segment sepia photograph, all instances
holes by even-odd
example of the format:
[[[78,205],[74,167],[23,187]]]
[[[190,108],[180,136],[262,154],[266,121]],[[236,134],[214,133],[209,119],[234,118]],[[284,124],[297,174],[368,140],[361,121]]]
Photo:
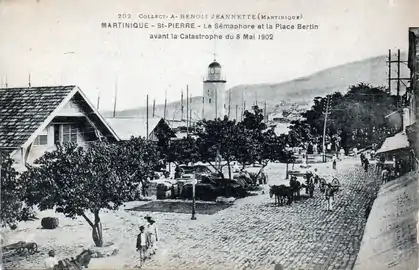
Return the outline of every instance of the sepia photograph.
[[[419,148],[416,119],[419,111],[419,0],[257,0],[230,1],[212,0],[119,0],[0,0],[0,156],[1,270],[41,269],[60,270],[102,269],[187,270],[228,269],[251,270],[414,270],[419,269],[418,228],[418,191]]]

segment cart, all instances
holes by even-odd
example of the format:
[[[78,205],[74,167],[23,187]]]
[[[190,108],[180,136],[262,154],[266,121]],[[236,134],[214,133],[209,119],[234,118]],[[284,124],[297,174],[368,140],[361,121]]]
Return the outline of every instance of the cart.
[[[27,242],[21,241],[16,243],[8,245],[3,247],[3,251],[15,251],[20,254],[22,254],[25,250],[25,249],[27,250],[29,254],[33,254],[37,252],[38,252],[38,247],[36,243],[34,242]]]

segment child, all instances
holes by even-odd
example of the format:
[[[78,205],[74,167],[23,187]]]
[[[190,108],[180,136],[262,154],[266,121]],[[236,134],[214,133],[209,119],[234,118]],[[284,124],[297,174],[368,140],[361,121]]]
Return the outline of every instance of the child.
[[[54,250],[50,250],[48,254],[49,256],[49,257],[45,259],[44,264],[45,268],[48,269],[53,269],[55,265],[59,264],[58,263],[58,261],[55,257],[55,252]]]
[[[136,250],[140,252],[140,261],[141,265],[145,260],[145,256],[147,247],[146,235],[144,231],[144,226],[140,226],[140,232],[137,237],[136,248]]]

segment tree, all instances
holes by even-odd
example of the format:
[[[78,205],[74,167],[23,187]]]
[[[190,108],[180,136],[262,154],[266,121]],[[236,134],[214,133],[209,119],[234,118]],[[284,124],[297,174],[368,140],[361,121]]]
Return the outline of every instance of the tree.
[[[19,178],[19,174],[13,167],[13,161],[7,153],[0,151],[0,161],[1,169],[0,173],[1,189],[1,227],[10,226],[14,226],[18,221],[25,220],[25,215],[26,209],[23,207],[22,202],[25,194],[25,190],[23,182]]]
[[[175,163],[176,165],[193,163],[198,162],[200,158],[199,154],[199,150],[196,139],[190,136],[185,137],[179,140],[175,140],[171,141],[168,148],[167,161]]]
[[[243,120],[243,121],[238,124],[239,128],[239,137],[238,135],[234,154],[237,160],[243,164],[247,164],[258,163],[263,165],[256,175],[257,178],[262,170],[271,162],[279,161],[280,162],[288,162],[292,161],[293,157],[292,153],[286,150],[286,143],[287,145],[286,137],[277,135],[273,129],[266,129],[267,127],[263,122],[263,116],[262,111],[257,106],[253,106],[253,113],[247,111]]]
[[[240,129],[234,120],[229,120],[227,116],[223,119],[209,120],[203,120],[198,123],[198,135],[197,144],[199,148],[199,153],[202,161],[210,164],[222,177],[224,180],[224,176],[222,171],[223,167],[227,166],[228,170],[229,179],[231,179],[231,163],[234,159],[234,153],[237,146],[237,137],[240,136]],[[220,166],[216,166],[215,162],[220,159],[226,162]]]
[[[161,119],[157,125],[155,129],[155,134],[158,140],[157,144],[158,148],[157,148],[159,155],[160,159],[166,160],[166,159],[169,154],[169,146],[171,138],[175,137],[175,133],[173,131],[169,126],[164,119]]]
[[[74,218],[81,215],[92,228],[92,237],[96,246],[103,246],[102,226],[100,216],[100,210],[116,210],[136,191],[138,181],[148,174],[153,166],[147,159],[156,155],[147,150],[152,149],[144,139],[131,139],[130,141],[119,144],[111,144],[107,142],[94,142],[86,149],[73,144],[58,145],[56,150],[45,153],[42,157],[35,161],[35,166],[29,167],[22,177],[28,180],[28,190],[27,201],[28,205],[38,205],[40,210],[51,209],[55,207],[56,211],[62,213],[68,217]],[[93,214],[93,219],[88,217]]]
[[[338,92],[330,95],[329,104],[329,110],[330,114],[327,121],[327,136],[339,135],[342,139],[341,144],[342,148],[361,147],[365,147],[374,143],[378,143],[388,136],[388,133],[391,128],[385,120],[385,116],[397,110],[397,98],[385,92],[384,87],[374,87],[363,83],[351,86],[345,96]],[[307,141],[311,141],[317,137],[322,137],[325,118],[325,112],[327,100],[327,96],[314,98],[314,104],[311,109],[303,113],[304,120],[296,121],[292,122],[289,133],[290,141],[294,143]]]

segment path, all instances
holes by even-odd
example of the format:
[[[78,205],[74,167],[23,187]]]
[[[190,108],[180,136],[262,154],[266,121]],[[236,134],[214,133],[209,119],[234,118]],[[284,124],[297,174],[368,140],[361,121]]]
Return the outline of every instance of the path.
[[[370,192],[376,192],[376,184],[372,177],[367,177],[358,165],[336,173],[337,178],[341,181],[343,189],[336,197],[335,206],[335,211],[331,213],[325,211],[325,202],[321,193],[315,191],[315,198],[299,202],[291,206],[277,207],[272,206],[273,201],[267,194],[252,198],[253,203],[242,203],[209,217],[200,216],[201,222],[189,226],[179,233],[182,229],[179,224],[161,226],[162,233],[168,236],[162,241],[161,248],[156,256],[146,263],[144,269],[273,269],[273,263],[280,263],[287,269],[351,269],[355,262],[366,222],[365,213],[365,207],[371,199]],[[269,175],[272,180],[276,175]]]

